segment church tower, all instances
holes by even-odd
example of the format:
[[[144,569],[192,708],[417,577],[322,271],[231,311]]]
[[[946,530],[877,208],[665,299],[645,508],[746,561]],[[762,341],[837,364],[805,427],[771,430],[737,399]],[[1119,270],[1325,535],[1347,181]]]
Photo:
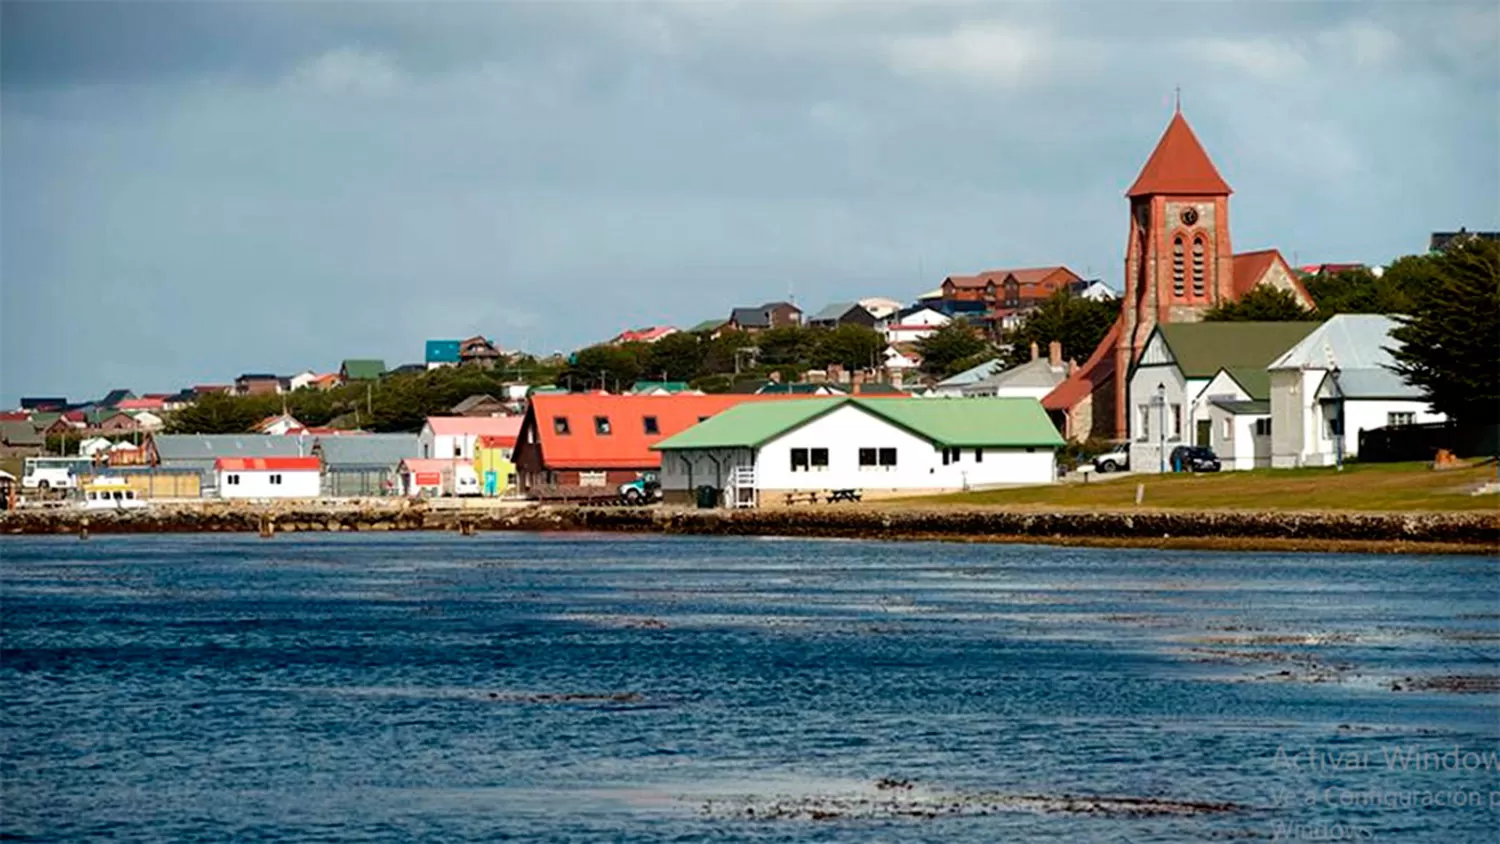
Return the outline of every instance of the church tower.
[[[1125,287],[1120,326],[1116,337],[1114,427],[1122,438],[1127,428],[1127,395],[1130,369],[1156,324],[1199,321],[1206,310],[1235,299],[1234,266],[1228,215],[1229,189],[1179,110],[1174,115],[1156,147],[1127,194],[1130,202],[1129,234],[1125,256]]]

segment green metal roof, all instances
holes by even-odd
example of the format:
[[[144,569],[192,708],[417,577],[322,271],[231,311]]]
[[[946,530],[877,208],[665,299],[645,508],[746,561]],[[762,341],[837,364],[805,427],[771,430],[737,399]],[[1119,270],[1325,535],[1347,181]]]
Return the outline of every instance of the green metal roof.
[[[949,399],[836,397],[775,401],[749,402],[735,406],[653,447],[660,450],[755,447],[843,405],[852,404],[943,447],[1060,447],[1065,444],[1039,402],[1031,398],[979,398]]]
[[[1258,367],[1263,369],[1278,357],[1290,349],[1318,327],[1319,322],[1219,322],[1173,323],[1158,326],[1156,330],[1162,337],[1185,377],[1210,379],[1222,368]]]
[[[383,360],[375,359],[349,359],[343,361],[341,368],[346,378],[353,380],[366,380],[379,378],[385,372],[385,365]]]
[[[1229,367],[1226,371],[1249,395],[1252,400],[1268,401],[1270,397],[1269,373],[1267,369],[1254,367]]]
[[[690,333],[696,333],[711,332],[716,330],[725,324],[727,320],[722,318],[706,320],[692,327],[687,331]]]

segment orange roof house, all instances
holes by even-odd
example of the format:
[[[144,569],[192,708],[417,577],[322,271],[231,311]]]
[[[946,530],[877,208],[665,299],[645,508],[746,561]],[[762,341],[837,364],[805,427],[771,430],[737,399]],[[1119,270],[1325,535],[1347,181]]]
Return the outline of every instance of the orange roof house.
[[[218,458],[214,465],[216,471],[321,471],[321,462],[319,457],[274,457],[244,458]]]
[[[777,399],[781,397],[741,394],[694,395],[683,393],[668,395],[618,395],[590,393],[586,394],[535,394],[520,427],[513,458],[523,490],[530,493],[541,487],[601,487],[609,489],[633,479],[641,472],[660,468],[660,454],[651,450],[653,445],[741,402]]]
[[[1176,112],[1139,175],[1125,193],[1131,205],[1125,265],[1125,291],[1118,320],[1084,364],[1042,400],[1067,438],[1080,439],[1096,436],[1119,440],[1128,436],[1128,411],[1135,398],[1128,395],[1128,379],[1123,376],[1138,358],[1153,328],[1158,324],[1199,321],[1212,308],[1237,300],[1257,286],[1268,285],[1291,292],[1304,307],[1314,307],[1313,301],[1283,257],[1274,249],[1236,254],[1232,251],[1229,221],[1230,188],[1209,157],[1180,111]],[[1083,350],[1065,349],[1073,357]]]

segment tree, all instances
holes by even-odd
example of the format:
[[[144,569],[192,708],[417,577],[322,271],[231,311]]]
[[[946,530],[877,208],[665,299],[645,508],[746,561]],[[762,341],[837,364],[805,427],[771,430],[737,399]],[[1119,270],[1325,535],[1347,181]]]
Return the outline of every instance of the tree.
[[[1315,276],[1304,280],[1303,284],[1316,304],[1319,317],[1323,319],[1342,313],[1386,314],[1409,313],[1412,306],[1411,290],[1426,286],[1431,273],[1425,256],[1412,256],[1396,261],[1389,270],[1378,276],[1367,268],[1349,270],[1324,276]]]
[[[1017,366],[1030,360],[1030,343],[1035,343],[1045,353],[1052,341],[1061,343],[1063,355],[1082,362],[1090,356],[1118,318],[1120,307],[1117,300],[1098,301],[1074,295],[1064,288],[1053,294],[1025,317],[1020,325],[1005,338],[1010,347],[1005,356],[1007,366]]]
[[[1302,306],[1291,292],[1266,285],[1258,285],[1235,302],[1226,302],[1204,313],[1203,321],[1311,321],[1320,319],[1319,314]]]
[[[698,335],[686,332],[678,332],[662,338],[650,346],[646,359],[644,376],[648,378],[659,378],[670,381],[687,381],[698,375],[703,365],[706,352],[703,339]]]
[[[262,403],[251,397],[242,398],[219,394],[202,395],[194,404],[173,412],[166,425],[166,430],[170,433],[226,434],[248,432],[254,424],[264,418]]]
[[[706,342],[704,350],[704,359],[699,375],[731,374],[737,371],[736,363],[737,359],[741,366],[754,365],[753,357],[745,350],[753,350],[755,346],[755,339],[746,332],[735,330],[724,331],[719,337]]]
[[[633,343],[618,345],[596,345],[578,351],[563,372],[558,375],[556,383],[576,391],[595,389],[622,390],[627,389],[641,376],[648,347],[643,344]]]
[[[787,325],[765,330],[755,337],[755,344],[759,350],[759,362],[769,365],[806,364],[818,343],[818,331],[797,325]]]
[[[886,344],[882,335],[873,329],[856,324],[843,324],[818,336],[816,348],[810,362],[816,366],[825,366],[835,362],[848,370],[856,370],[878,364]]]
[[[1422,387],[1434,409],[1464,424],[1493,424],[1500,421],[1500,372],[1496,351],[1500,346],[1500,243],[1472,240],[1446,252],[1425,258],[1431,271],[1431,283],[1414,291],[1410,315],[1396,318],[1402,324],[1391,333],[1401,345],[1391,350],[1396,362],[1395,368],[1409,383]]]
[[[964,319],[956,319],[943,326],[935,332],[916,342],[917,348],[922,357],[921,371],[937,377],[945,377],[955,372],[954,365],[984,351],[988,345]]]

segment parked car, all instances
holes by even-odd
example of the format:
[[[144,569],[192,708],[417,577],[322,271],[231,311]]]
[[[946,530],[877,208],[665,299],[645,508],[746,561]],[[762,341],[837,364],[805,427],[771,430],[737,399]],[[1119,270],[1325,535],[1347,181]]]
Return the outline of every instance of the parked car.
[[[1106,473],[1123,470],[1129,468],[1129,446],[1123,444],[1114,447],[1109,451],[1094,457],[1092,462],[1096,470],[1102,473]]]
[[[644,472],[637,478],[620,486],[618,491],[628,504],[635,505],[647,504],[661,499],[662,495],[659,477],[655,472]]]
[[[1169,457],[1171,470],[1176,471],[1207,472],[1217,472],[1221,470],[1221,464],[1219,459],[1210,448],[1202,446],[1178,446],[1172,450]]]

